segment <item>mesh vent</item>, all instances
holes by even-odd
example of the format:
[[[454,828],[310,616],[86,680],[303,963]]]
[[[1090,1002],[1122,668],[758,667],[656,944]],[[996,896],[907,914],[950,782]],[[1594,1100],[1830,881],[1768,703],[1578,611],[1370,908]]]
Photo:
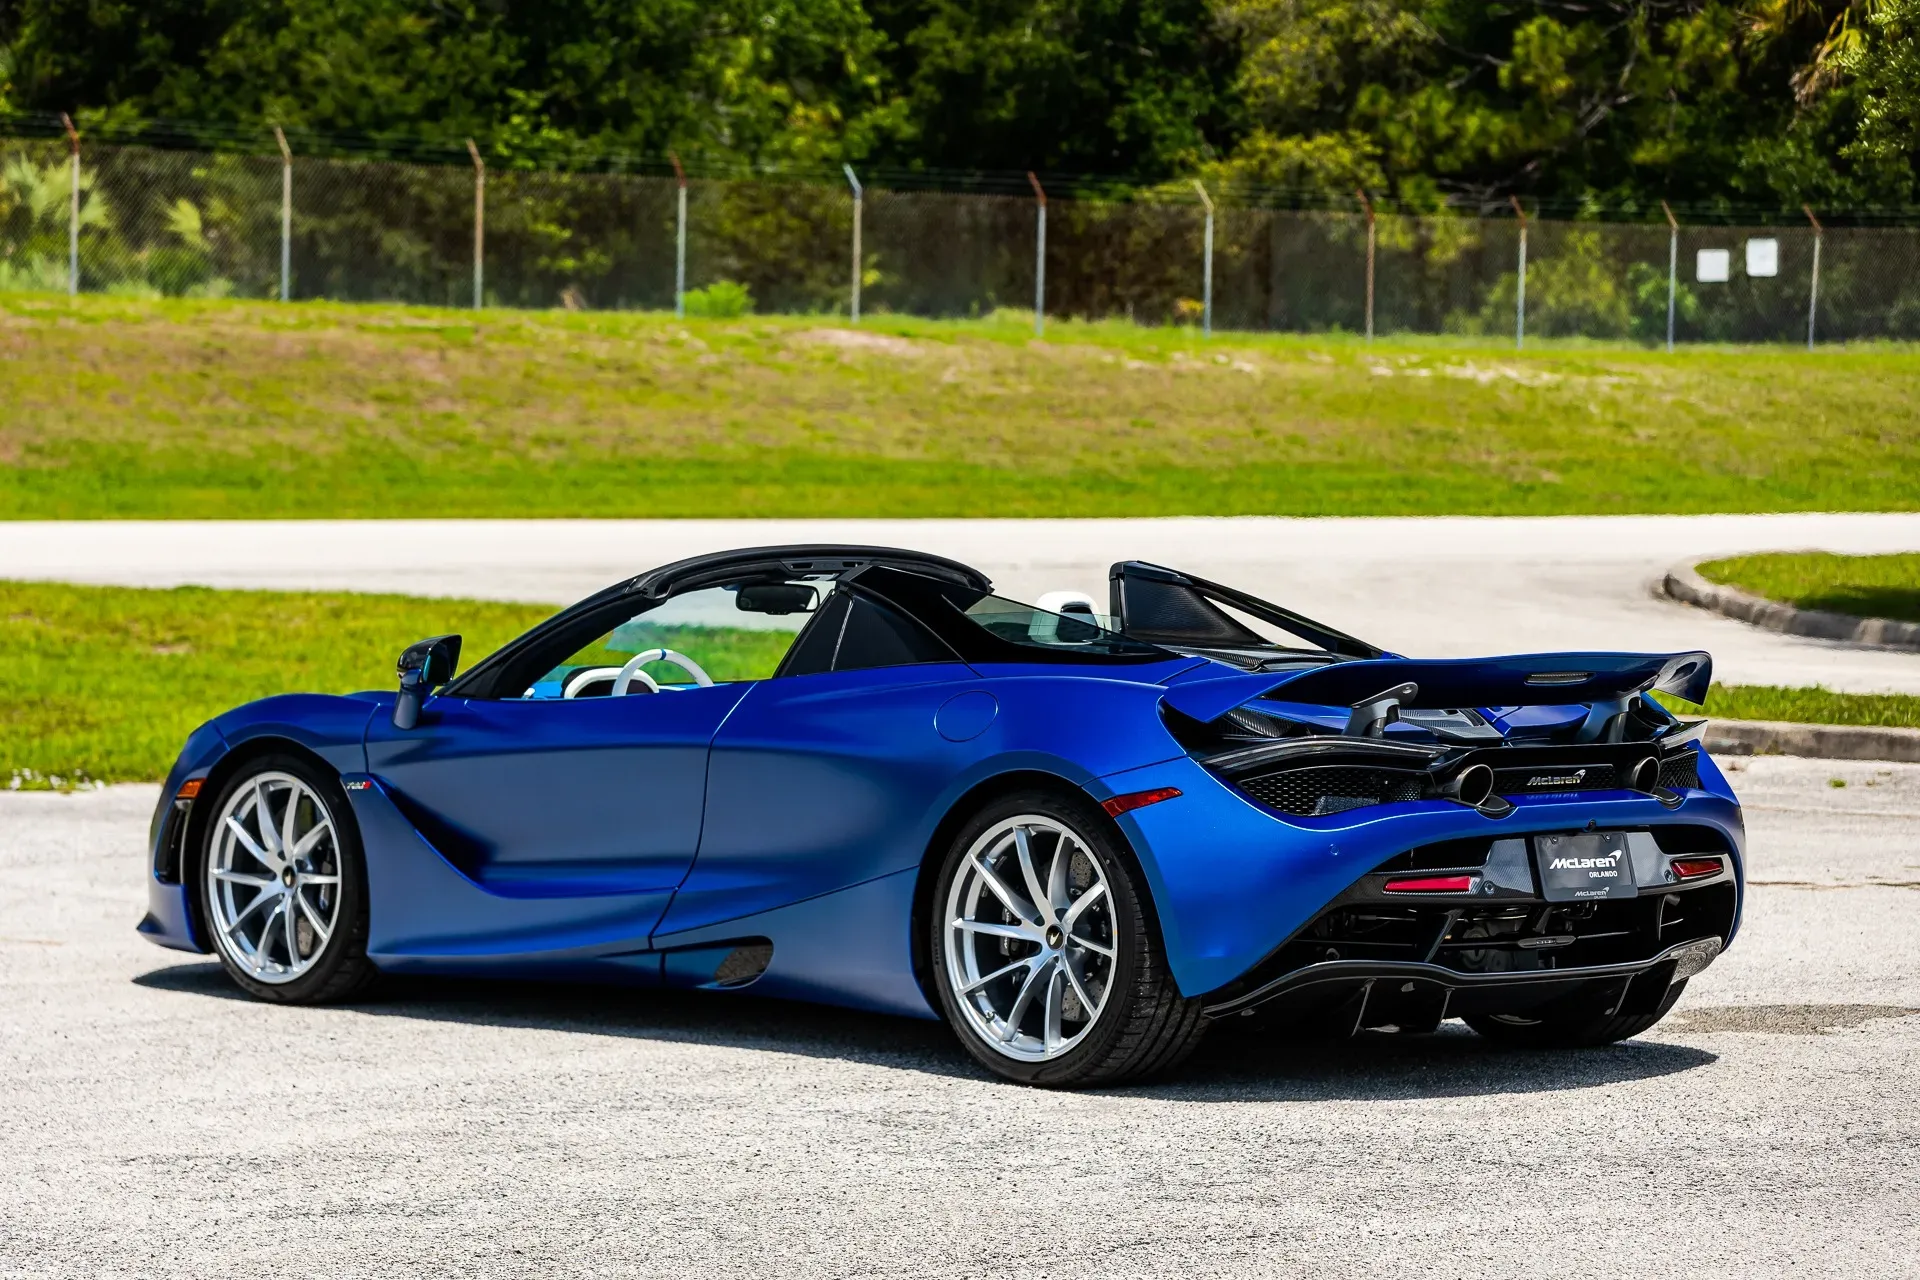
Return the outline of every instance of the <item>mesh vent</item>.
[[[1696,753],[1689,751],[1684,751],[1663,761],[1660,768],[1658,785],[1675,790],[1699,788],[1699,777]]]
[[[1299,816],[1321,816],[1379,804],[1419,800],[1423,791],[1423,775],[1407,771],[1357,766],[1318,766],[1291,770],[1236,780],[1239,788],[1271,808]]]

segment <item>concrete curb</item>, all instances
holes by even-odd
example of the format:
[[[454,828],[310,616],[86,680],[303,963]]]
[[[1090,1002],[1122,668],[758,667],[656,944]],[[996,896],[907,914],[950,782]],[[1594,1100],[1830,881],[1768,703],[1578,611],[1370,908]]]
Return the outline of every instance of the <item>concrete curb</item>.
[[[1920,763],[1920,729],[1865,726],[1849,726],[1711,719],[1702,743],[1710,753],[1725,755],[1783,755],[1843,760],[1863,760]]]
[[[1873,648],[1920,652],[1920,624],[1880,618],[1863,618],[1831,612],[1799,609],[1703,579],[1690,563],[1670,569],[1659,584],[1661,593],[1669,598],[1781,633],[1840,641]]]

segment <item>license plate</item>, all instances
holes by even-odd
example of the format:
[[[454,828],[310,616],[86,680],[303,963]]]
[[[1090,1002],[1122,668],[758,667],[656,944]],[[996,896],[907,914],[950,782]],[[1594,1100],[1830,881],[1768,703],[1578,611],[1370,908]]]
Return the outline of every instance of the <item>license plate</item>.
[[[1549,901],[1578,901],[1638,896],[1626,834],[1612,831],[1533,836],[1534,852],[1544,898]]]

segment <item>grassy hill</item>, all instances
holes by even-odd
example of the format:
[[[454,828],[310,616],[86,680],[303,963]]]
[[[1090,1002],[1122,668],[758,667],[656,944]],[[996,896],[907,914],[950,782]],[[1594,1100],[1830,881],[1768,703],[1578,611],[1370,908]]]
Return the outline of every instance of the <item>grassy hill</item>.
[[[123,300],[0,294],[0,518],[82,517],[1042,515],[1572,513],[1920,508],[1920,349],[1648,349],[1542,342],[1522,354],[1488,340],[1230,335],[1206,341],[1190,330],[1053,322],[1040,342],[1022,317],[946,322],[877,316],[855,330],[828,316],[675,321],[659,314],[461,311],[391,306]]]

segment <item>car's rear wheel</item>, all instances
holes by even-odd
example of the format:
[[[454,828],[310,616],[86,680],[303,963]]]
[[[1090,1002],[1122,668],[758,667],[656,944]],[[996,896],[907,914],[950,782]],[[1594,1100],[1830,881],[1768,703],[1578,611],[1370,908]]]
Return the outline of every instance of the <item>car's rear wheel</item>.
[[[1190,1054],[1204,1030],[1199,1003],[1180,994],[1141,900],[1143,889],[1106,824],[1093,806],[1043,791],[1005,797],[977,814],[958,834],[942,867],[928,920],[931,966],[944,1014],[969,1053],[995,1073],[1025,1083],[1071,1088],[1115,1083],[1167,1070]]]
[[[265,756],[244,766],[219,792],[199,864],[200,904],[220,961],[237,984],[257,997],[282,1003],[315,1003],[344,998],[364,988],[378,974],[365,954],[368,918],[363,855],[339,781],[296,756]]]
[[[1479,1035],[1497,1042],[1519,1048],[1572,1048],[1593,1047],[1628,1039],[1645,1032],[1667,1015],[1684,991],[1686,980],[1671,983],[1658,1005],[1653,1010],[1627,1014],[1612,1013],[1610,1001],[1595,1002],[1559,1009],[1536,1018],[1503,1014],[1466,1016],[1462,1020]]]

